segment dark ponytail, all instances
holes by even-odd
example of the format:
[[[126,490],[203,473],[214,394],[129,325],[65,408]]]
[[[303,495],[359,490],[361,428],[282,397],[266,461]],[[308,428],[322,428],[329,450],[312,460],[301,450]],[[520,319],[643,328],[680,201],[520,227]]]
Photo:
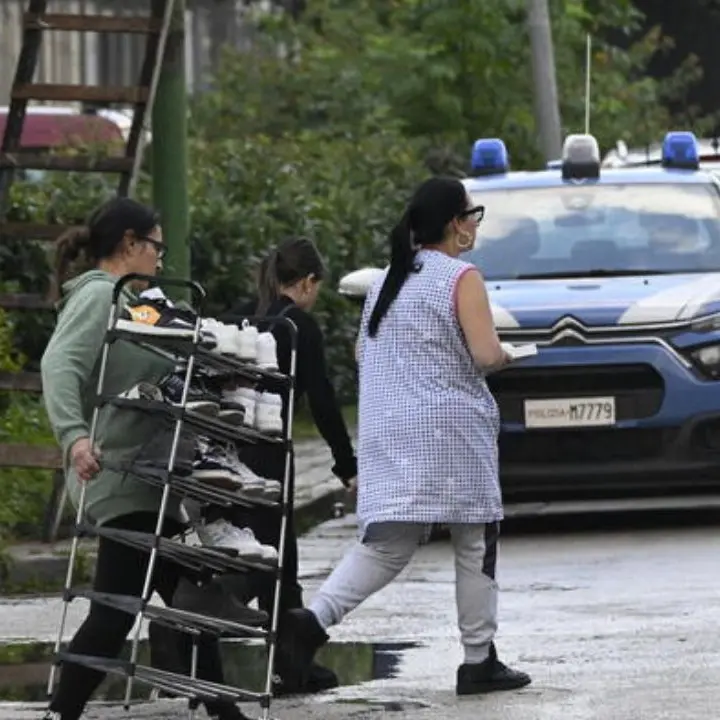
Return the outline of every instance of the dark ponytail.
[[[401,220],[393,229],[390,235],[391,251],[391,260],[389,269],[371,314],[368,327],[368,333],[370,337],[375,337],[380,323],[399,293],[409,274],[414,270],[416,251],[413,242],[410,208],[408,208]]]
[[[278,251],[276,248],[264,258],[261,263],[258,271],[257,284],[258,302],[257,315],[265,315],[273,301],[279,296],[279,284],[277,274]]]
[[[89,256],[90,240],[90,231],[88,227],[73,227],[61,234],[56,241],[54,283],[53,293],[56,299],[60,298],[63,283],[72,275],[91,269],[94,260]]]
[[[100,261],[113,257],[118,252],[127,233],[132,233],[138,238],[143,238],[160,224],[159,215],[151,208],[129,198],[115,197],[98,207],[91,215],[85,227],[70,228],[57,239],[55,254],[54,293],[57,299],[61,296],[63,284],[73,276],[97,266]]]
[[[310,239],[303,237],[292,237],[283,241],[263,259],[258,269],[257,284],[258,305],[256,311],[258,315],[266,315],[271,304],[280,296],[283,287],[289,287],[310,275],[318,282],[324,279],[326,273],[324,263],[316,246]]]
[[[398,295],[411,272],[418,272],[421,268],[416,261],[417,248],[438,246],[445,241],[448,225],[454,218],[460,217],[467,208],[467,192],[461,182],[455,178],[443,177],[433,177],[421,184],[416,190],[402,219],[390,234],[391,262],[368,323],[368,334],[371,338],[376,336],[380,324]]]

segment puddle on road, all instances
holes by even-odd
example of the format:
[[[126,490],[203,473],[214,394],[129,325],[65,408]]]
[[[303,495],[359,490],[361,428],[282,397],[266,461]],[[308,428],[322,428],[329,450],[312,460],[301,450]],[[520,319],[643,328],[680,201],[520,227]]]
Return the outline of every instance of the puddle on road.
[[[317,662],[332,668],[337,674],[341,685],[353,685],[372,680],[395,677],[403,651],[416,647],[417,643],[329,643],[317,654]],[[19,643],[0,645],[0,701],[42,702],[46,700],[46,686],[54,647],[48,643]],[[264,689],[266,648],[261,643],[227,642],[222,643],[226,683],[260,692]],[[124,678],[108,678],[95,696],[96,700],[123,700],[125,689]],[[136,699],[148,699],[152,688],[135,683],[133,695]],[[147,641],[140,641],[139,663],[149,664],[149,649]],[[125,657],[129,656],[129,643],[125,652]]]

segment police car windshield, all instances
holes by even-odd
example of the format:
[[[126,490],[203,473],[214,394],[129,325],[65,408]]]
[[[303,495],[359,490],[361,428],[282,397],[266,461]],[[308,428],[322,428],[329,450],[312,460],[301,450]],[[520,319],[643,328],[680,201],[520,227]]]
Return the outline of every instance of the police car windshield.
[[[462,258],[477,265],[487,279],[511,279],[695,272],[720,272],[720,197],[714,184],[626,184],[616,184],[487,190],[473,197],[474,202],[486,206],[485,218],[478,229],[476,246]]]

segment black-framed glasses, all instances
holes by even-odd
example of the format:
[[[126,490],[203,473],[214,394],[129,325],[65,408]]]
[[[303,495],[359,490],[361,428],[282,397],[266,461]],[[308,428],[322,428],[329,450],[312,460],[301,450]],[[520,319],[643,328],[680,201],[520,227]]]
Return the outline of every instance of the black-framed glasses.
[[[167,246],[163,243],[153,238],[145,236],[140,236],[138,240],[151,244],[155,250],[159,260],[163,259],[165,255],[167,250]]]
[[[458,219],[464,219],[472,217],[476,225],[479,225],[482,221],[484,217],[485,213],[485,206],[478,205],[464,211],[458,215]]]

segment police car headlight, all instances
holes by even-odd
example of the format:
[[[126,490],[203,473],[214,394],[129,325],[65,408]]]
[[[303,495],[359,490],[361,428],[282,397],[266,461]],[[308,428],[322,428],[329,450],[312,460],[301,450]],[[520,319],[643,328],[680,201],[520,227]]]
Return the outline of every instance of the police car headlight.
[[[720,344],[716,345],[709,345],[696,350],[691,353],[691,357],[702,370],[711,377],[715,379],[720,377]]]

